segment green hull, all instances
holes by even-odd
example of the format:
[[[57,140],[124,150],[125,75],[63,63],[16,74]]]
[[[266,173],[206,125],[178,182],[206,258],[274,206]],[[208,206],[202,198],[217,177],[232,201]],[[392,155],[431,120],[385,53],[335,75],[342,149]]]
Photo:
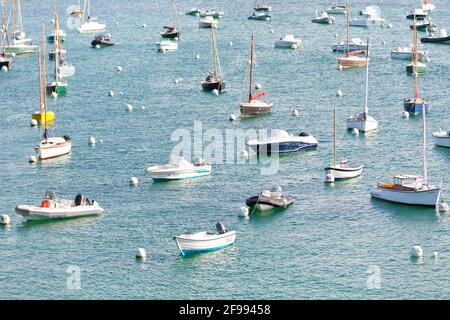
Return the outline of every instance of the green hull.
[[[47,36],[47,41],[53,43],[55,38],[55,36],[53,35],[49,36]],[[65,40],[65,36],[60,36],[61,43],[62,42],[66,41]]]
[[[54,84],[47,84],[46,87],[46,91],[47,95],[51,95],[54,91],[55,92],[59,95],[63,95],[67,94],[67,84],[61,84],[56,87]]]
[[[29,54],[33,53],[37,51],[38,46],[32,45],[33,46],[23,45],[25,46],[19,45],[12,45],[10,46],[5,46],[5,53],[10,54],[14,53],[14,54],[18,55],[23,54]]]

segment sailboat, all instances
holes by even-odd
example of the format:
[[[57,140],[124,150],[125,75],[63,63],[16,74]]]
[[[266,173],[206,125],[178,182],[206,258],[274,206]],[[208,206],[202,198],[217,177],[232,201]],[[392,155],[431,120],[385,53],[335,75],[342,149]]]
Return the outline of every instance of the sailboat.
[[[324,169],[326,172],[334,177],[334,179],[345,179],[354,178],[361,175],[363,169],[363,165],[357,166],[353,166],[349,164],[347,159],[342,160],[340,163],[337,163],[336,158],[336,108],[333,108],[333,163]]]
[[[16,0],[11,0],[11,11],[10,16],[12,28],[12,37],[10,40],[7,36],[7,45],[5,48],[5,52],[8,54],[13,54],[17,55],[30,54],[34,53],[37,49],[37,45],[32,45],[32,40],[26,37],[24,30],[22,21],[21,8],[20,0],[17,0],[17,10],[16,11],[15,2]],[[17,11],[17,17],[15,16]],[[7,28],[5,26],[5,31]]]
[[[401,204],[431,207],[436,207],[440,199],[442,191],[442,186],[429,184],[428,179],[426,149],[426,121],[425,112],[423,112],[423,124],[422,151],[423,173],[422,175],[410,174],[395,175],[393,184],[378,183],[371,191],[370,193],[372,197],[384,200]]]
[[[48,95],[55,93],[58,95],[63,95],[67,93],[67,82],[63,80],[60,73],[61,61],[62,61],[61,54],[62,50],[61,45],[59,38],[59,34],[55,31],[60,29],[59,28],[58,16],[55,12],[54,21],[54,28],[56,37],[54,43],[55,62],[54,75],[55,80],[51,82],[46,84],[46,91]]]
[[[225,82],[222,78],[222,74],[221,69],[217,46],[215,34],[215,29],[211,27],[211,41],[212,53],[213,69],[209,71],[207,76],[205,80],[201,82],[202,89],[208,91],[217,90],[221,93],[225,88]]]
[[[413,33],[413,49],[412,56],[413,58],[411,63],[406,66],[406,71],[408,74],[423,73],[426,71],[426,64],[423,63],[419,61],[418,57],[417,42],[416,18],[414,18]]]
[[[404,110],[410,113],[415,115],[420,113],[427,112],[428,110],[429,105],[429,101],[425,100],[420,97],[419,86],[419,77],[418,73],[415,73],[414,78],[415,76],[414,87],[414,97],[409,99],[405,99],[404,102]]]
[[[368,60],[366,65],[365,88],[365,100],[363,113],[358,114],[350,116],[347,120],[347,129],[357,129],[360,131],[365,132],[377,129],[378,125],[378,121],[368,114],[368,105],[369,71],[369,39],[367,39],[367,58]]]
[[[181,32],[177,30],[176,25],[176,5],[175,0],[172,0],[172,18],[171,25],[169,26],[165,26],[163,27],[167,30],[165,31],[160,33],[161,37],[171,39],[179,39]]]
[[[4,70],[5,67],[8,71],[11,68],[12,60],[8,58],[7,57],[5,50],[5,42],[6,30],[4,14],[4,0],[2,0],[2,27],[1,31],[2,41],[2,51],[0,54],[0,70]]]
[[[78,30],[81,33],[92,33],[104,31],[106,28],[106,24],[101,23],[97,21],[97,18],[91,16],[91,5],[90,0],[85,0],[83,12],[86,12],[86,7],[87,9],[87,18],[85,21],[85,16],[83,13]]]
[[[254,43],[254,36],[252,33],[251,40],[250,54],[249,65],[249,88],[248,101],[240,103],[240,111],[242,117],[252,116],[265,114],[269,113],[274,103],[260,100],[257,98],[264,96],[269,92],[264,91],[253,94],[253,67],[255,62]]]
[[[367,57],[360,57],[356,55],[367,52],[364,50],[350,51],[349,48],[350,39],[349,38],[349,13],[350,15],[348,3],[347,1],[345,13],[346,17],[346,43],[345,56],[337,58],[339,67],[345,69],[356,67],[365,67],[369,58]]]

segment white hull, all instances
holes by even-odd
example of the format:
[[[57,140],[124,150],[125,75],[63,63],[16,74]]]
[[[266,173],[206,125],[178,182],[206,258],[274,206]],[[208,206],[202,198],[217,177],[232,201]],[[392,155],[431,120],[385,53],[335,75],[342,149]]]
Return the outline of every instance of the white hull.
[[[326,171],[332,174],[335,179],[347,179],[354,178],[360,176],[363,170],[363,166],[361,166],[353,168],[342,168],[339,164],[335,166],[331,166],[326,169]]]
[[[297,48],[299,47],[301,42],[300,40],[294,41],[277,40],[275,43],[275,47],[280,48],[289,48],[291,49],[297,47]]]
[[[41,160],[45,160],[69,154],[71,151],[71,142],[59,137],[52,137],[47,140],[43,140],[40,145],[36,147],[38,154],[38,158]]]
[[[382,18],[375,18],[372,17],[368,18],[356,18],[350,22],[350,26],[357,27],[363,27],[378,26],[382,26],[386,24],[386,20]]]
[[[172,52],[177,50],[178,48],[178,43],[175,43],[177,42],[166,40],[168,41],[163,41],[159,43],[156,44],[158,51],[165,53],[166,52]]]
[[[199,26],[199,28],[217,28],[218,22],[210,17],[207,17],[207,18],[199,20],[198,24]],[[210,18],[212,19],[207,19]]]
[[[59,67],[59,76],[62,78],[70,77],[74,75],[75,73],[75,66],[67,64],[66,64]]]
[[[396,190],[388,189],[384,188],[374,187],[370,193],[372,197],[392,202],[409,205],[426,206],[431,207],[435,207],[438,202],[440,198],[441,188],[435,188],[430,190],[410,191]]]
[[[94,33],[98,32],[105,31],[106,27],[106,25],[98,22],[92,21],[91,22],[87,22],[81,25],[78,29],[79,32],[84,34],[89,33]]]
[[[95,201],[93,206],[78,206],[62,208],[43,208],[34,206],[26,205],[20,205],[15,208],[16,213],[22,216],[27,220],[37,220],[58,219],[73,218],[87,216],[98,215],[102,213],[104,209],[100,207]]]
[[[412,60],[413,55],[412,50],[410,51],[397,51],[393,50],[395,51],[391,51],[391,59],[402,60]],[[418,59],[421,60],[427,55],[427,52],[421,51],[420,51],[416,54],[418,54]]]
[[[325,9],[326,13],[331,14],[345,14],[345,8],[343,7],[330,7]]]
[[[444,147],[450,148],[450,133],[445,131],[443,132],[437,132],[433,133],[433,139],[436,145]]]
[[[235,242],[236,236],[236,231],[230,231],[223,234],[209,234],[205,232],[201,232],[193,234],[183,235],[175,237],[175,240],[179,249],[182,254],[206,252],[221,249],[227,247],[231,245]]]
[[[269,211],[274,209],[274,207],[270,205],[264,204],[259,204],[256,206],[259,211]]]
[[[357,129],[362,132],[366,132],[370,131],[375,130],[378,128],[378,123],[375,119],[370,116],[369,116],[365,119],[361,118],[357,116],[353,116],[348,118],[347,121],[347,128],[350,129]]]
[[[154,180],[178,180],[192,178],[196,178],[206,176],[211,174],[212,169],[210,165],[205,165],[201,166],[196,166],[192,168],[181,168],[177,169],[175,168],[169,169],[165,169],[158,166],[150,167],[147,171],[150,177]]]

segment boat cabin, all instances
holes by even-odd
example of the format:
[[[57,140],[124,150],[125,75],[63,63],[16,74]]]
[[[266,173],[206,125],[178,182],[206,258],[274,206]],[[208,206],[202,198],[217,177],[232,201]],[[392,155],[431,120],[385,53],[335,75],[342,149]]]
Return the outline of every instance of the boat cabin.
[[[399,175],[394,177],[394,183],[392,184],[383,184],[381,183],[377,185],[380,188],[399,190],[408,191],[408,190],[413,191],[418,189],[422,189],[424,182],[423,176],[415,175],[410,175],[404,174],[406,175]]]

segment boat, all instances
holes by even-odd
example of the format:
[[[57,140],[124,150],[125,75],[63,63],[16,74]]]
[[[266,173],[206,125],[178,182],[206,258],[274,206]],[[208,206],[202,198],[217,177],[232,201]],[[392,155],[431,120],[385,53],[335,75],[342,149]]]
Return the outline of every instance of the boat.
[[[272,7],[270,5],[265,3],[264,1],[260,0],[258,4],[254,7],[254,11],[259,12],[270,12],[272,11]]]
[[[433,11],[435,10],[435,6],[432,2],[432,0],[423,0],[422,2],[422,6],[421,6],[423,11],[428,12]]]
[[[446,131],[441,129],[439,131],[432,133],[432,136],[434,141],[436,145],[444,147],[450,148],[450,130]]]
[[[413,58],[413,47],[411,46],[406,46],[404,47],[398,47],[395,49],[391,51],[391,57],[392,59],[403,60],[412,60]],[[424,60],[427,56],[428,58],[428,51],[418,50],[417,51],[418,61]]]
[[[271,21],[272,17],[270,12],[258,12],[254,11],[248,18],[250,20]]]
[[[428,17],[428,13],[422,9],[420,8],[416,8],[406,16],[407,19],[412,20],[423,20],[427,18]]]
[[[316,17],[311,20],[312,23],[327,24],[332,24],[335,22],[335,18],[328,15],[326,11],[324,10],[322,10],[319,14],[316,10]]]
[[[81,19],[80,20],[80,24],[78,28],[79,32],[84,34],[89,33],[95,33],[105,31],[106,27],[106,24],[98,22],[97,18],[91,16],[91,7],[90,0],[85,0],[83,12],[87,12],[87,19],[85,21],[85,15],[83,14]],[[86,10],[87,7],[87,11]]]
[[[212,70],[208,71],[208,74],[205,80],[201,82],[202,89],[207,91],[218,90],[218,92],[222,92],[225,88],[225,82],[222,78],[221,66],[220,63],[219,56],[217,48],[216,38],[214,28],[211,28],[211,37],[212,63]]]
[[[214,9],[208,9],[206,10],[201,12],[200,15],[201,18],[204,18],[209,16],[214,18],[217,19],[222,19],[224,16],[224,12],[219,11]]]
[[[374,130],[378,128],[378,122],[373,116],[369,115],[368,108],[368,102],[369,80],[369,60],[370,62],[369,55],[369,39],[367,39],[367,53],[368,61],[366,65],[365,86],[365,97],[364,108],[363,112],[350,116],[347,120],[347,129],[357,129],[362,132],[366,132]]]
[[[64,199],[57,198],[55,193],[52,191],[47,191],[43,200],[39,206],[29,205],[20,205],[16,206],[15,211],[18,215],[21,215],[24,219],[29,221],[36,220],[61,219],[84,217],[88,216],[99,215],[104,211],[97,202],[86,197],[80,194],[77,195],[74,200]]]
[[[267,154],[276,153],[288,153],[297,152],[301,150],[308,149],[314,149],[317,147],[318,143],[317,139],[311,135],[303,132],[297,135],[293,135],[284,130],[278,129],[269,129],[267,133],[267,137],[263,137],[259,139],[249,140],[246,144],[257,153],[263,153]]]
[[[367,53],[366,50],[351,51],[349,47],[350,42],[349,37],[349,7],[347,1],[346,6],[346,24],[345,22],[346,30],[346,42],[345,40],[346,47],[344,51],[345,56],[337,58],[339,68],[342,69],[356,68],[365,67],[369,59],[368,57],[359,57],[358,54]]]
[[[259,195],[251,197],[246,200],[246,206],[254,210],[265,211],[276,209],[285,209],[294,203],[295,200],[293,196],[283,194],[280,186],[276,185],[270,190],[263,190]]]
[[[430,33],[425,37],[421,38],[421,42],[424,43],[446,44],[450,44],[450,37],[447,33],[446,29],[439,29],[439,31],[434,33]]]
[[[328,7],[324,10],[329,14],[345,14],[346,10],[346,6],[342,5],[340,5],[336,4],[336,5]]]
[[[4,0],[2,0],[2,26],[1,30],[2,44],[2,51],[0,54],[0,70],[2,70],[5,68],[9,71],[12,65],[12,59],[9,59],[5,51],[5,42],[6,30],[4,14]]]
[[[227,231],[221,223],[217,223],[216,228],[218,233],[214,234],[209,232],[205,232],[189,233],[174,237],[174,239],[180,252],[183,256],[188,254],[192,254],[209,252],[214,251],[228,247],[235,243],[236,235],[236,231]]]
[[[163,41],[156,43],[156,44],[158,51],[163,52],[163,53],[176,51],[178,48],[178,43],[174,41],[168,40],[163,40]]]
[[[67,50],[62,48],[60,48],[59,55],[59,59],[64,61],[68,59],[67,52]],[[50,61],[54,61],[56,58],[57,54],[54,48],[49,52],[48,57],[48,58]]]
[[[46,84],[46,91],[48,95],[56,93],[58,95],[63,95],[67,94],[68,89],[68,85],[61,75],[60,69],[64,62],[65,62],[67,66],[70,66],[67,61],[67,55],[63,55],[64,49],[63,50],[61,44],[57,30],[59,30],[59,20],[58,16],[55,11],[54,20],[54,29],[55,33],[54,50],[53,48],[55,65],[54,70],[54,80]],[[65,70],[65,75],[71,76],[75,72],[74,68],[69,68],[69,70]],[[71,74],[69,73],[74,72]]]
[[[383,26],[387,24],[386,19],[383,18],[379,16],[373,15],[363,15],[365,16],[357,17],[353,18],[350,22],[350,26],[355,27],[363,27],[367,28],[373,26]]]
[[[189,162],[182,157],[176,156],[171,156],[169,164],[152,166],[147,169],[147,172],[152,179],[157,181],[160,180],[178,180],[192,178],[196,178],[205,176],[210,175],[212,169],[211,165],[205,163],[200,159],[193,164]]]
[[[416,21],[416,31],[431,32],[436,31],[437,29],[437,25],[433,23],[429,17],[426,17],[428,18],[422,20]],[[412,31],[414,28],[414,24],[413,24],[409,26]]]
[[[413,49],[413,53],[412,62],[406,66],[406,70],[407,74],[425,73],[426,69],[426,64],[422,62],[420,62],[417,54],[417,34],[415,26],[413,29],[413,46],[412,44]],[[416,20],[414,20],[414,27],[416,23]]]
[[[67,35],[65,31],[61,29],[57,30],[58,36],[61,42],[64,42]],[[55,31],[53,31],[53,33],[51,35],[47,36],[47,41],[50,42],[54,42],[55,40]]]
[[[427,112],[429,108],[429,101],[425,100],[420,97],[419,86],[419,77],[418,73],[413,74],[415,78],[414,85],[414,97],[409,99],[405,99],[404,102],[404,110],[411,114],[415,115],[421,113],[425,110],[425,112]]]
[[[367,5],[364,9],[360,10],[360,15],[367,16],[380,16],[380,10],[378,6],[370,5],[368,7]]]
[[[165,30],[166,31],[160,33],[161,37],[167,39],[172,39],[177,40],[181,37],[181,33],[176,27],[176,5],[175,0],[172,0],[172,18],[171,25],[169,26],[164,26]]]
[[[333,108],[333,163],[325,168],[325,171],[330,175],[335,179],[348,179],[357,177],[362,174],[363,169],[363,165],[356,166],[350,165],[347,159],[344,159],[337,164],[336,155],[337,144],[336,141],[336,108]]]
[[[185,12],[185,15],[198,16],[199,16],[202,11],[201,9],[193,8],[190,9]]]
[[[81,1],[79,0],[78,2],[78,6],[72,10],[69,14],[70,16],[75,17],[79,17],[79,18],[83,17],[84,13],[84,12],[81,7]]]
[[[254,75],[253,72],[255,61],[254,39],[254,35],[252,33],[251,39],[250,54],[250,58],[248,63],[249,77],[249,87],[248,100],[244,102],[240,101],[240,109],[241,117],[246,117],[266,114],[269,113],[274,103],[257,99],[260,97],[267,95],[269,93],[266,91],[258,92],[253,95],[253,79]],[[246,79],[244,79],[244,88]]]
[[[351,38],[348,44],[348,46],[346,41],[342,41],[336,44],[333,44],[332,47],[333,52],[346,52],[347,48],[350,52],[355,51],[359,51],[361,52],[366,49],[368,45],[365,41],[360,38]]]
[[[107,33],[100,33],[95,36],[94,40],[91,41],[91,47],[96,48],[101,47],[99,48],[105,47],[109,47],[114,45],[114,43],[111,39],[111,34]]]
[[[217,28],[218,23],[219,22],[212,17],[210,16],[204,18],[199,20],[198,24],[200,28]]]
[[[299,38],[294,38],[296,37],[292,34],[286,34],[276,41],[275,42],[275,47],[279,48],[283,48],[296,49],[300,47],[301,41]]]

